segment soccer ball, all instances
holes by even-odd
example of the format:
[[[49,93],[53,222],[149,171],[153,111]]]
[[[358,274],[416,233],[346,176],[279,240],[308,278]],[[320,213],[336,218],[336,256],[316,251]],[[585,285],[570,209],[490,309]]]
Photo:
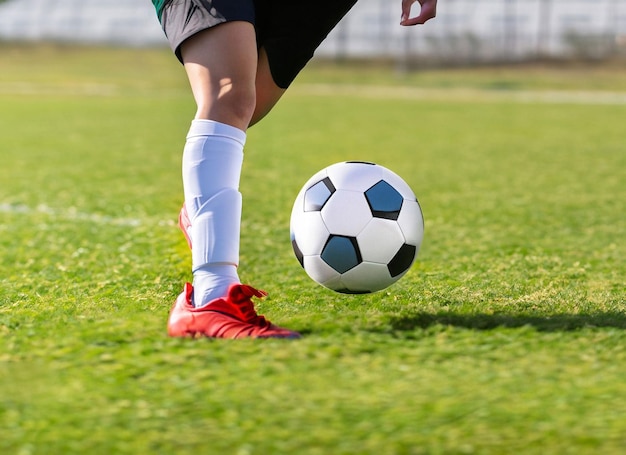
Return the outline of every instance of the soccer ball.
[[[386,288],[398,280],[409,270],[417,255],[423,238],[424,224],[421,209],[414,193],[405,181],[396,174],[382,166],[373,163],[350,161],[335,164],[323,169],[306,182],[295,200],[290,221],[291,241],[295,255],[310,278],[322,285],[337,292],[353,294],[370,293]]]

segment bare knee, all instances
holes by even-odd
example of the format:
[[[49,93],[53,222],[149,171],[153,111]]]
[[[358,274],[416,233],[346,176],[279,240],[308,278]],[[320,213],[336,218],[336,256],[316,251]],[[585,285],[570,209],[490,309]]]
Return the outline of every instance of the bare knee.
[[[250,87],[240,87],[230,81],[221,81],[212,88],[210,96],[200,97],[196,97],[198,108],[196,114],[196,118],[207,119],[213,120],[232,125],[245,131],[250,123],[255,111],[256,103],[256,98],[255,89]]]

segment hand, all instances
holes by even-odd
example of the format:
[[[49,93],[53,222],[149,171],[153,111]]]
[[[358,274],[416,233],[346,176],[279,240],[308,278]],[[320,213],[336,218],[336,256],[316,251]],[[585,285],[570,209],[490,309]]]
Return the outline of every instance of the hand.
[[[423,24],[436,16],[436,12],[437,0],[402,0],[402,15],[400,24],[404,26],[410,26],[419,24]],[[410,13],[411,7],[416,1],[420,3],[421,7],[421,10],[418,16],[410,18]]]

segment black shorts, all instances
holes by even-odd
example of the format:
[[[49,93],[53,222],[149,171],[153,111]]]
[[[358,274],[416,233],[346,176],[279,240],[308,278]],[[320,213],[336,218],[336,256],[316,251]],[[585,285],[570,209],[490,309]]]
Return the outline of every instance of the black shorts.
[[[317,48],[330,32],[358,0],[319,0],[315,2],[306,2],[298,0],[171,0],[165,5],[162,15],[162,25],[169,42],[178,59],[182,62],[180,47],[185,40],[201,31],[228,21],[244,21],[252,23],[255,27],[258,47],[264,48],[268,56],[271,74],[276,84],[282,88],[287,88],[311,58]]]

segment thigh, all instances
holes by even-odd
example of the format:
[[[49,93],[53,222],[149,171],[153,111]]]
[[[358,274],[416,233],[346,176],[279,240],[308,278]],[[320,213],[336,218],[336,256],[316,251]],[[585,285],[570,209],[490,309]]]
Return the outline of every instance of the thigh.
[[[172,49],[180,61],[183,62],[181,48],[183,42],[202,31],[212,28],[225,22],[242,21],[248,22],[254,25],[255,21],[255,9],[254,0],[167,0],[162,12],[161,23],[164,31]]]
[[[357,0],[319,0],[313,3],[290,0],[256,0],[256,24],[258,45],[264,48],[267,54],[271,73],[276,84],[282,88],[287,88],[300,71],[313,56],[316,49],[338,23],[354,5]]]
[[[256,90],[256,101],[254,113],[251,120],[250,126],[255,124],[267,115],[280,99],[287,89],[277,86],[273,78],[270,70],[268,58],[264,48],[259,48],[257,71],[255,84]]]
[[[255,107],[255,88],[258,56],[254,28],[249,22],[233,21],[197,33],[183,42],[179,49],[198,108],[196,117],[214,120],[229,124],[243,130],[247,128]]]

